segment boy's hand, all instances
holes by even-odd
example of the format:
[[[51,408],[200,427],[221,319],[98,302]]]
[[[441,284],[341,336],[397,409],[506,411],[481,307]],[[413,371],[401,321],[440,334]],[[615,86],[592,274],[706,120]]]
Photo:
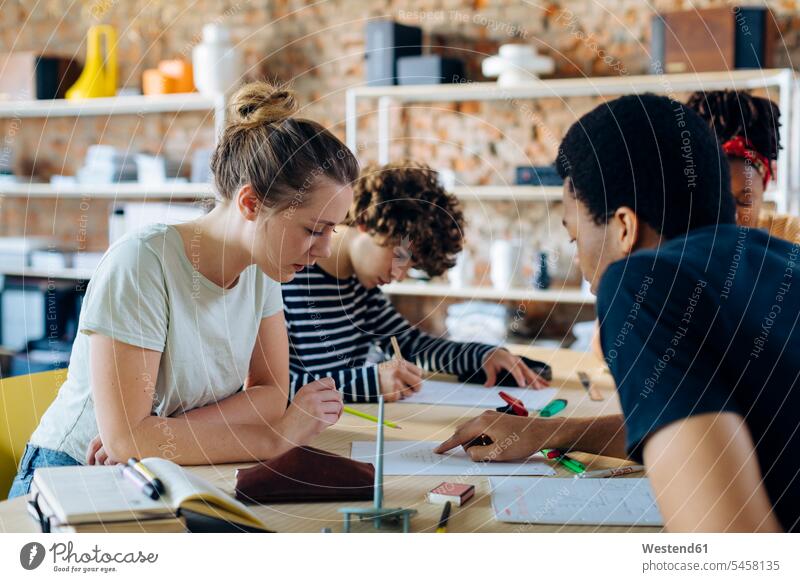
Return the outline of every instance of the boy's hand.
[[[482,367],[486,374],[487,380],[485,386],[490,387],[496,384],[498,374],[506,370],[512,374],[520,387],[531,387],[537,389],[545,388],[549,386],[548,382],[529,368],[520,357],[512,354],[504,348],[497,348],[487,353],[485,357]]]
[[[422,386],[422,382],[423,370],[417,366],[407,361],[394,359],[382,363],[378,365],[378,370],[380,387],[380,391],[384,396],[385,402],[393,402],[404,398],[420,390]]]

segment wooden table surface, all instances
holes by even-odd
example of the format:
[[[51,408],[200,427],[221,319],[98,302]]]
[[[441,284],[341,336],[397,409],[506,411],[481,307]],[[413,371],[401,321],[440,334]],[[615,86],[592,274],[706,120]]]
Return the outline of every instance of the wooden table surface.
[[[558,397],[568,399],[568,406],[561,415],[581,417],[620,413],[620,408],[612,379],[599,360],[587,353],[519,346],[509,346],[512,351],[551,363],[554,375],[552,386],[559,389]],[[476,495],[464,507],[454,508],[449,521],[449,532],[506,532],[603,531],[657,531],[657,528],[531,525],[499,522],[494,519],[487,477],[472,476],[448,479],[476,485]],[[449,437],[456,425],[477,415],[479,411],[457,407],[416,405],[392,403],[385,406],[386,417],[401,424],[402,430],[386,429],[386,440],[426,440],[441,441]],[[337,532],[342,530],[341,516],[336,510],[344,505],[369,507],[371,502],[278,504],[251,507],[270,528],[279,532],[318,532],[326,526]],[[386,476],[384,488],[384,506],[414,508],[419,512],[412,520],[412,531],[431,532],[435,529],[442,506],[426,503],[426,493],[448,477],[438,476]],[[375,439],[375,424],[349,415],[344,415],[336,425],[323,433],[312,445],[349,457],[351,441]],[[26,497],[0,502],[0,532],[36,532],[38,527],[25,510]],[[228,492],[234,492],[235,470],[247,464],[191,467],[187,468]],[[605,401],[592,402],[581,386],[576,375],[578,371],[587,371],[605,396]],[[588,464],[590,470],[620,466],[628,463],[622,460],[575,453],[576,458]],[[374,532],[369,523],[354,523],[353,531]],[[376,405],[358,405],[359,409],[377,415]],[[562,466],[556,466],[557,476],[572,476]]]

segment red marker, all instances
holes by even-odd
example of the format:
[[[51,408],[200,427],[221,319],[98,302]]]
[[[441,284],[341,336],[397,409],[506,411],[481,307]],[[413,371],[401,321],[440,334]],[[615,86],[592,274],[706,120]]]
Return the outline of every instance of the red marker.
[[[499,396],[511,407],[512,413],[518,416],[526,417],[529,415],[528,411],[525,407],[523,402],[502,391],[499,391]]]

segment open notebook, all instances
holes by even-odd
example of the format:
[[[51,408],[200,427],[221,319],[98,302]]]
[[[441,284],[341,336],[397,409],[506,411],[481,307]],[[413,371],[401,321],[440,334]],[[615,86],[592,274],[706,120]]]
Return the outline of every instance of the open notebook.
[[[42,468],[35,470],[31,492],[39,493],[43,507],[47,508],[53,521],[62,526],[79,526],[83,524],[105,524],[136,521],[169,519],[181,515],[203,522],[202,529],[213,529],[224,524],[245,529],[267,531],[265,524],[244,505],[210,483],[168,460],[159,458],[146,458],[141,461],[164,483],[165,493],[157,500],[151,499],[144,494],[123,475],[121,466],[81,466]]]

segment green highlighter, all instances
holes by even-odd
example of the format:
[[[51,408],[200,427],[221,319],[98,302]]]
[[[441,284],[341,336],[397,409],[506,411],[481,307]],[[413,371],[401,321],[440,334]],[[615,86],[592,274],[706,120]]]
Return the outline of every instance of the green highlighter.
[[[555,458],[562,466],[575,473],[579,474],[585,472],[586,468],[584,464],[579,461],[552,449],[546,449],[542,451],[548,459]],[[538,412],[538,415],[542,417],[552,417],[566,408],[567,404],[567,400],[563,399],[554,399]]]
[[[564,399],[555,399],[550,402],[544,407],[538,411],[538,415],[545,418],[552,417],[566,408],[568,402]]]

